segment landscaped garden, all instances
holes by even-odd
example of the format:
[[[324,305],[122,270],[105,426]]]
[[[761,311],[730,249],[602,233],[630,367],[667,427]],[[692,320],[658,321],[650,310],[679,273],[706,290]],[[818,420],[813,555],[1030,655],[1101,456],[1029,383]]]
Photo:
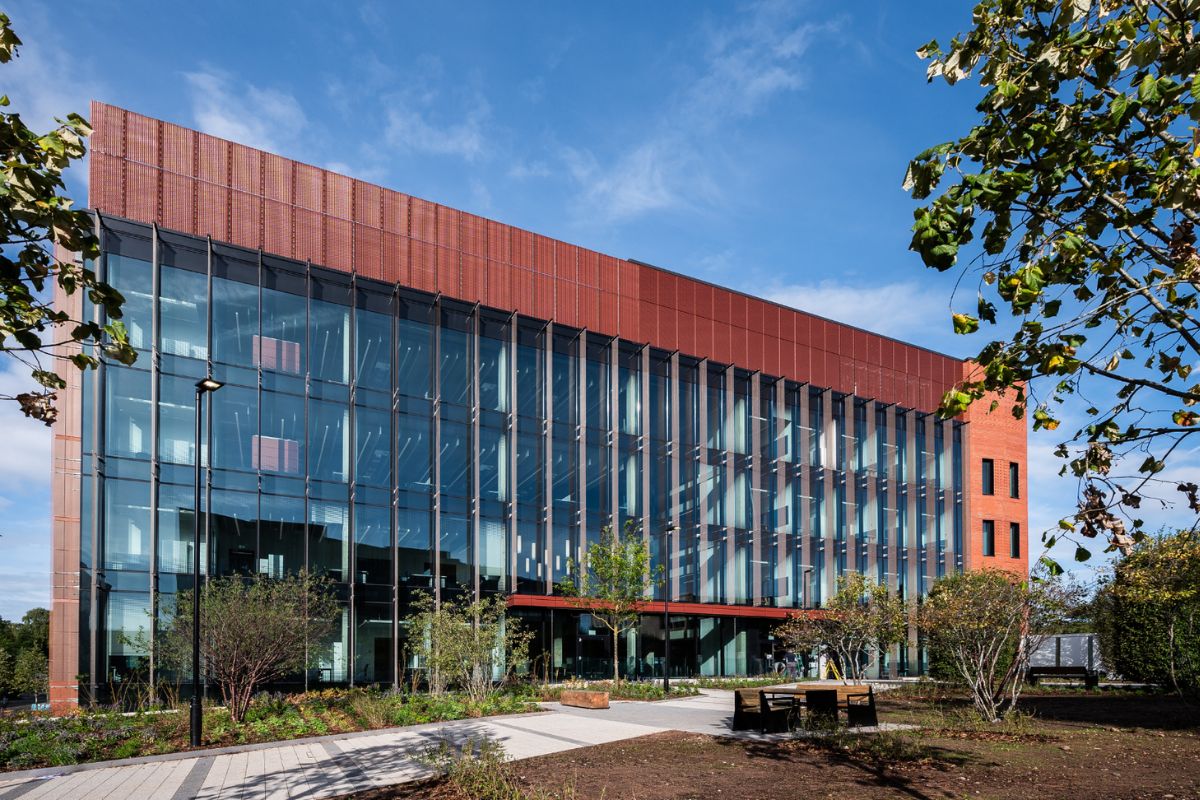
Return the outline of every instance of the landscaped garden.
[[[226,707],[208,707],[204,715],[204,742],[209,747],[276,741],[304,737],[540,710],[531,693],[496,693],[478,702],[458,693],[431,694],[360,689],[338,689],[289,695],[259,693],[252,701],[241,724],[235,723]],[[166,709],[127,713],[112,711],[88,711],[54,719],[45,714],[0,716],[0,770],[24,769],[174,752],[189,748],[188,715],[185,710]]]
[[[923,798],[1193,798],[1200,794],[1200,709],[1171,695],[1106,690],[1057,692],[1051,686],[1022,698],[1017,710],[1000,723],[982,722],[964,692],[947,693],[927,687],[884,692],[879,697],[880,721],[920,725],[920,729],[871,735],[836,734],[820,738],[800,737],[758,741],[672,732],[570,751],[514,763],[503,763],[495,752],[485,752],[471,763],[441,755],[439,765],[449,776],[435,781],[354,795],[354,800],[534,800],[569,799],[675,800],[679,798],[750,798],[768,800],[809,796],[861,800],[902,797]]]

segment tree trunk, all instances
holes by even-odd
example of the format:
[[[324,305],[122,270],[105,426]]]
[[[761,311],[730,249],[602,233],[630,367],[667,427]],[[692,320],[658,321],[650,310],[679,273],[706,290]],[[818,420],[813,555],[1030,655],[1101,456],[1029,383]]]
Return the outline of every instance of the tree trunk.
[[[619,631],[615,628],[613,630],[613,677],[614,687],[619,681]]]

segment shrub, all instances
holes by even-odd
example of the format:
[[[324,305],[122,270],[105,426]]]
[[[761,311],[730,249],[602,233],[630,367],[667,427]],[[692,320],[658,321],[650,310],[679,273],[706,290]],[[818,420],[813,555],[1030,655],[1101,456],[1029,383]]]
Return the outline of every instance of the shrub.
[[[1200,532],[1180,531],[1145,540],[1115,566],[1112,576],[1098,590],[1093,609],[1104,664],[1125,678],[1167,686],[1182,694],[1200,694]]]

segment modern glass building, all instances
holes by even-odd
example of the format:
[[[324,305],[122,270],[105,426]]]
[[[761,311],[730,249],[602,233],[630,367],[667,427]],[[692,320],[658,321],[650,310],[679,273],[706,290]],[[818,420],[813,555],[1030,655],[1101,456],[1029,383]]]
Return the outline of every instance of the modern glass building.
[[[672,675],[733,675],[766,671],[778,655],[770,631],[786,615],[820,607],[842,573],[863,571],[907,597],[919,597],[941,574],[981,566],[1024,569],[1025,494],[1017,484],[1024,460],[1024,429],[1004,416],[941,420],[932,413],[940,393],[963,374],[961,362],[634,262],[621,261],[97,103],[90,197],[103,253],[95,269],[126,296],[124,320],[140,358],[130,368],[113,364],[80,376],[68,390],[55,436],[55,572],[51,682],[56,703],[99,694],[137,670],[154,670],[155,624],[178,590],[190,588],[193,530],[200,522],[205,575],[319,571],[336,583],[342,618],[315,667],[296,684],[392,684],[410,667],[402,621],[415,592],[501,594],[535,632],[535,669],[554,676],[606,674],[611,656],[609,639],[555,593],[555,585],[605,526],[637,525],[669,580],[648,599],[643,627],[622,642],[621,668],[632,676],[662,675],[664,634],[671,636]],[[201,441],[193,434],[195,382],[208,374],[225,384],[208,399]],[[924,668],[916,636],[888,657],[883,670],[904,675]],[[1015,542],[988,550],[987,529],[1009,531]],[[198,519],[192,484],[197,458],[204,474]],[[995,462],[1013,485],[996,496]],[[671,601],[671,630],[663,632],[661,609]]]

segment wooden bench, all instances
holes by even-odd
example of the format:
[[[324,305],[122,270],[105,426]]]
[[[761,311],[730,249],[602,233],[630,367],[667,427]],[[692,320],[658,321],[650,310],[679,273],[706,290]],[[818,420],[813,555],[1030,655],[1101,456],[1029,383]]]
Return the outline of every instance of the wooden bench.
[[[1090,689],[1098,687],[1099,674],[1082,666],[1032,666],[1027,669],[1026,680],[1031,686],[1036,686],[1040,678],[1059,678],[1083,680],[1086,688]]]
[[[560,695],[560,703],[565,706],[593,709],[609,709],[610,693],[606,691],[588,690],[572,690],[564,689]]]

